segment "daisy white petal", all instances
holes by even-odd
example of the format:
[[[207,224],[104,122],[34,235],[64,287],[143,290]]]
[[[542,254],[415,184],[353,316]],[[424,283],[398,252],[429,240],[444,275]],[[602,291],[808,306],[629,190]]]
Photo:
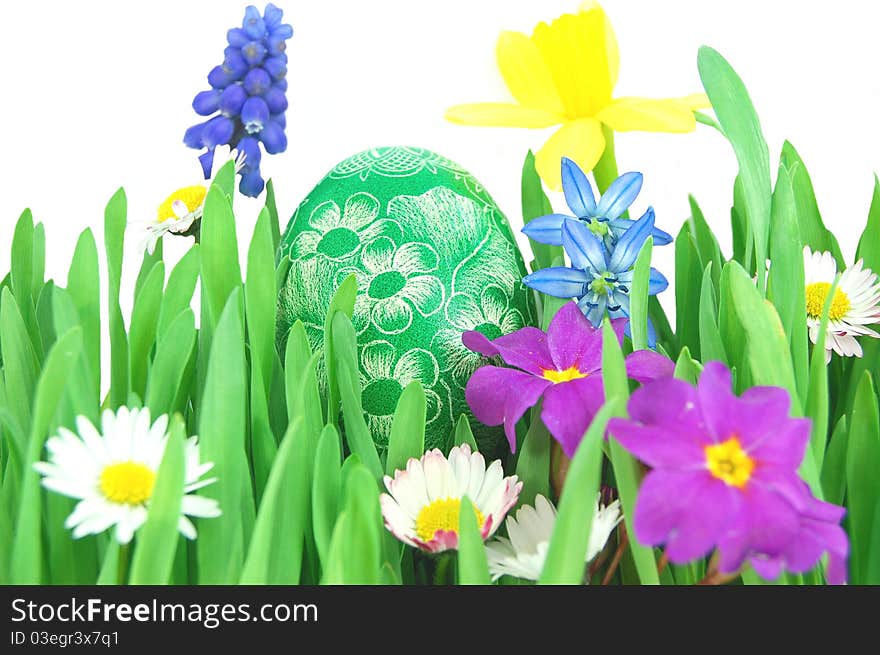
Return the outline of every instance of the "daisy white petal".
[[[500,461],[493,462],[487,472],[483,456],[472,451],[467,444],[453,448],[448,459],[437,449],[424,454],[421,459],[410,459],[405,470],[395,471],[394,477],[386,476],[384,480],[388,493],[381,494],[380,501],[386,528],[400,540],[425,551],[435,553],[457,548],[461,500],[466,494],[472,503],[482,535],[484,539],[500,524],[506,513],[515,503],[523,484],[515,476],[504,477]]]
[[[121,407],[114,412],[109,410],[101,414],[100,431],[84,416],[76,419],[78,435],[64,428],[46,441],[48,460],[35,463],[34,468],[42,477],[42,485],[51,491],[80,500],[65,522],[65,527],[72,530],[74,538],[100,533],[114,526],[116,538],[120,543],[128,543],[147,518],[157,476],[168,440],[168,417],[162,416],[152,423],[149,410]],[[212,483],[216,478],[204,480],[200,475],[211,468],[211,463],[200,464],[197,446],[193,440],[188,440],[185,461],[185,479],[181,509],[180,530],[190,539],[196,529],[185,516],[208,518],[219,516],[220,510],[217,500],[193,495],[193,491]]]

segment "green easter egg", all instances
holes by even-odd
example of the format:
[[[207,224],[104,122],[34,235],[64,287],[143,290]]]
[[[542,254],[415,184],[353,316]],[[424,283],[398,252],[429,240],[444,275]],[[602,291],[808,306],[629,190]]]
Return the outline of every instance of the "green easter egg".
[[[403,388],[415,379],[421,381],[427,397],[426,448],[449,449],[455,422],[462,413],[470,417],[475,439],[483,453],[496,456],[507,445],[501,428],[483,426],[472,417],[463,394],[468,377],[484,360],[464,347],[460,337],[465,330],[479,330],[491,339],[536,322],[532,296],[520,281],[527,272],[507,219],[482,186],[462,167],[431,151],[407,146],[369,149],[342,161],[310,192],[291,218],[281,242],[279,261],[289,258],[290,269],[280,291],[278,313],[279,342],[283,346],[292,323],[302,320],[314,349],[322,346],[326,310],[337,287],[352,272],[359,282],[353,322],[357,332],[363,407],[368,426],[380,451],[386,450],[394,411]]]

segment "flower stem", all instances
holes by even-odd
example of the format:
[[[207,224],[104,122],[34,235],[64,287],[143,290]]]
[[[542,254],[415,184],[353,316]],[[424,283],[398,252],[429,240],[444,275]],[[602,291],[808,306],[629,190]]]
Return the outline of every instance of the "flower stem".
[[[629,542],[628,535],[625,525],[621,522],[619,532],[619,545],[608,568],[602,581],[603,586],[608,585],[617,569],[624,552]]]
[[[443,586],[451,584],[450,576],[452,572],[451,567],[453,560],[453,555],[447,552],[440,555],[437,560],[433,581],[433,584],[439,586]]]
[[[605,139],[605,148],[601,157],[593,169],[593,173],[598,189],[599,193],[604,193],[613,181],[619,176],[614,143],[614,132],[608,127],[603,125],[602,128]]]
[[[118,557],[117,582],[119,585],[123,585],[127,583],[128,571],[129,569],[131,545],[130,544],[124,544],[120,546]]]

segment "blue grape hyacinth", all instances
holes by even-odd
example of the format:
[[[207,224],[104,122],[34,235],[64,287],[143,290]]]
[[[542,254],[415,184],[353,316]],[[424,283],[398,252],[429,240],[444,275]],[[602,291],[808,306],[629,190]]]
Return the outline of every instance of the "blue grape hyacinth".
[[[196,94],[192,105],[197,114],[211,118],[187,129],[183,141],[188,147],[206,150],[199,158],[206,179],[210,176],[215,148],[220,145],[229,145],[245,155],[239,186],[240,193],[252,197],[259,195],[265,184],[260,172],[261,146],[269,155],[286,151],[285,119],[287,82],[285,78],[287,67],[286,42],[293,34],[292,26],[281,22],[283,11],[269,2],[262,16],[255,6],[248,6],[241,26],[228,30],[223,63],[210,71],[207,78],[212,89]]]

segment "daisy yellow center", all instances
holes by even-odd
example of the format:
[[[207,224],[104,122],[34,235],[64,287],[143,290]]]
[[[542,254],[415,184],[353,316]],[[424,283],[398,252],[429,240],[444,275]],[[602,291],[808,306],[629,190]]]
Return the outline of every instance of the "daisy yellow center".
[[[805,290],[807,313],[811,318],[821,319],[822,311],[832,284],[825,282],[816,282],[807,285]],[[851,308],[851,303],[847,294],[837,287],[832,300],[829,315],[829,320],[839,320],[843,318]]]
[[[151,497],[155,481],[155,473],[149,468],[143,464],[131,461],[108,465],[102,472],[100,478],[100,490],[107,499],[115,503],[136,505],[143,503]]]
[[[565,370],[545,369],[543,371],[543,377],[548,380],[556,384],[586,377],[589,374],[581,372],[576,366],[572,366]]]
[[[416,519],[416,533],[419,539],[425,542],[431,541],[438,530],[442,531],[458,533],[461,504],[461,500],[457,498],[444,498],[436,500],[422,508]],[[482,526],[485,518],[477,507],[473,505],[474,512],[476,516],[478,525]]]
[[[723,442],[705,447],[707,467],[713,476],[723,481],[727,484],[742,489],[749,480],[755,466],[755,462],[745,451],[736,437],[732,437]]]
[[[167,220],[178,218],[173,210],[173,204],[177,201],[183,202],[186,206],[190,214],[203,204],[207,191],[206,187],[202,185],[194,185],[179,189],[170,195],[160,206],[158,210],[158,221],[163,222]]]

